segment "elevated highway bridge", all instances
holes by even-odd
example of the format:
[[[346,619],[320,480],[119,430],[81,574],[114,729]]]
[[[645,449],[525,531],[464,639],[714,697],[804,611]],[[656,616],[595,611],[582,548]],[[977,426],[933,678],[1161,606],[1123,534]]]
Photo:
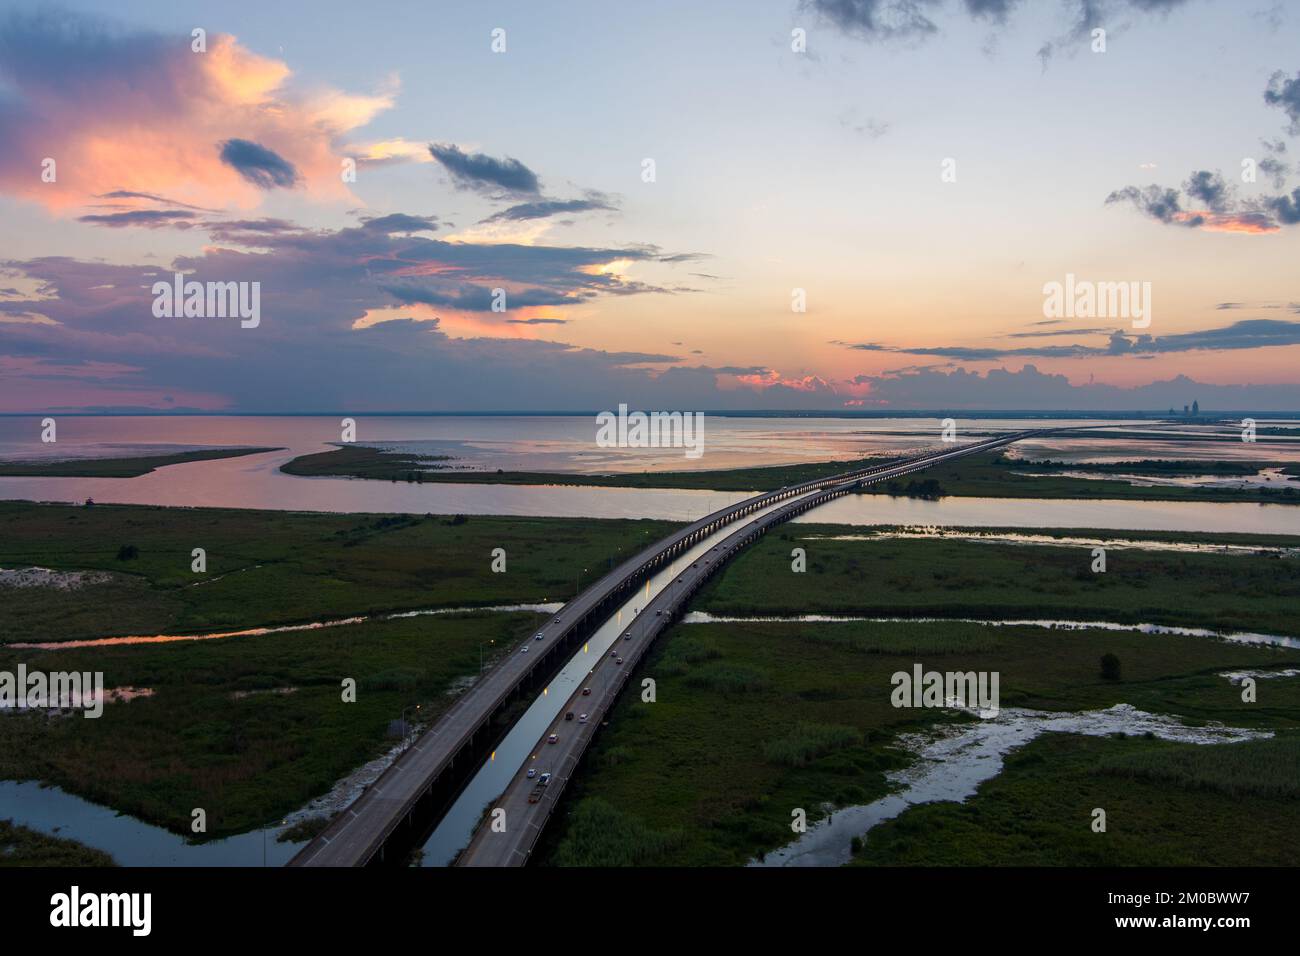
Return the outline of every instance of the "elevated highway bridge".
[[[522,865],[593,733],[647,647],[708,578],[771,527],[864,486],[909,475],[942,462],[988,451],[1047,432],[1031,429],[960,446],[926,451],[865,468],[793,485],[746,499],[684,526],[615,567],[575,597],[542,626],[529,654],[508,654],[425,731],[361,796],[291,860],[289,866],[356,866],[401,862],[406,852],[452,800],[474,767],[480,765],[501,733],[499,717],[522,696],[543,685],[646,578],[722,528],[739,522],[738,529],[694,562],[637,615],[620,636],[621,666],[602,659],[591,695],[581,701],[590,721],[567,735],[560,750],[549,754],[564,771],[555,771],[543,799],[530,805],[517,780],[494,806],[508,804],[505,834],[481,828],[458,862],[462,865]]]

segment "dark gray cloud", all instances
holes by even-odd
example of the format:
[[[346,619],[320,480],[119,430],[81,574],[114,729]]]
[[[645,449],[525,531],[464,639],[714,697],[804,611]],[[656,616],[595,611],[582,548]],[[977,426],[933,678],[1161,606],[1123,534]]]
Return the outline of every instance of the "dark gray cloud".
[[[998,23],[1005,23],[1010,12],[1019,4],[1021,0],[964,0],[965,7],[972,17],[988,19]]]
[[[464,311],[481,312],[491,312],[495,299],[492,287],[469,284],[463,284],[452,287],[404,284],[383,284],[382,289],[404,304],[418,303]],[[509,293],[504,299],[507,309],[542,306],[565,305],[578,305],[592,293],[559,292],[542,288],[531,288]]]
[[[1035,338],[1052,337],[1066,335],[1078,335],[1109,334],[1112,330],[1104,328],[1076,328],[1045,331],[1013,333],[1007,336],[1014,339],[1025,338]]]
[[[1187,4],[1190,0],[1127,0],[1128,5],[1135,9],[1146,12],[1166,12]]]
[[[1216,310],[1238,310],[1243,309],[1266,310],[1287,310],[1300,313],[1300,303],[1292,302],[1285,303],[1281,302],[1261,302],[1253,303],[1231,302],[1223,302],[1216,305]]]
[[[567,200],[552,200],[544,199],[515,205],[491,215],[483,222],[536,220],[566,213],[576,213],[600,210],[614,210],[618,208],[609,197],[601,193],[589,192],[586,198]]]
[[[435,231],[439,228],[436,218],[432,216],[417,216],[401,213],[395,213],[383,216],[364,218],[361,226],[364,230],[386,234]]]
[[[1284,22],[1283,7],[1282,2],[1278,1],[1268,8],[1257,10],[1252,13],[1252,18],[1262,23],[1272,32],[1277,32],[1282,26]]]
[[[56,298],[62,290],[85,299],[105,298],[107,291],[92,291],[103,285],[146,293],[154,276],[176,270],[194,273],[197,278],[262,282],[264,314],[278,313],[278,324],[300,322],[327,335],[330,328],[345,331],[370,311],[392,307],[394,301],[484,311],[491,308],[493,287],[508,288],[506,303],[508,310],[534,305],[577,305],[605,295],[664,294],[667,290],[648,283],[632,283],[594,268],[618,260],[651,261],[661,254],[657,247],[584,247],[448,242],[417,235],[399,235],[358,226],[337,230],[304,230],[279,220],[230,221],[219,246],[206,249],[201,255],[179,257],[169,267],[124,267],[109,280],[97,265],[56,257],[11,263],[13,273],[37,280]],[[136,305],[150,335],[154,330],[147,299]],[[39,296],[28,301],[26,308],[59,307]]]
[[[968,362],[988,361],[1014,357],[1036,357],[1071,358],[1106,355],[1108,349],[1079,345],[1040,346],[1009,349],[970,347],[892,347],[871,343],[847,346],[851,349],[933,356]]]
[[[935,0],[800,0],[800,8],[814,11],[847,34],[869,40],[923,37],[937,32],[937,25],[925,14],[924,9],[935,6]]]
[[[605,409],[624,401],[635,407],[715,409],[824,409],[838,407],[850,396],[826,383],[719,388],[719,375],[769,376],[763,367],[674,366],[664,370],[646,369],[678,361],[672,355],[600,351],[539,339],[451,337],[437,322],[403,319],[353,329],[357,317],[392,300],[368,278],[364,258],[385,255],[409,268],[408,246],[438,246],[432,239],[400,239],[355,228],[334,233],[306,231],[259,237],[277,245],[265,252],[213,248],[166,266],[121,265],[56,257],[0,263],[0,273],[18,274],[41,290],[37,296],[0,300],[0,312],[46,315],[58,324],[0,323],[0,353],[36,367],[25,379],[8,372],[0,380],[0,407],[32,411],[23,386],[33,373],[67,388],[67,408],[139,406],[142,387],[187,405],[194,395],[230,396],[230,410],[277,412],[344,408],[362,412],[431,408],[480,411]],[[1133,389],[1104,385],[1071,385],[1065,375],[1046,375],[1027,365],[1017,373],[998,368],[984,373],[928,365],[856,380],[869,405],[903,408],[1161,409],[1198,399],[1203,410],[1300,408],[1300,385],[1214,386],[1181,377]],[[150,313],[150,283],[175,269],[193,272],[196,278],[263,282],[263,322],[256,331],[244,331],[229,323],[155,319]],[[1278,345],[1283,337],[1264,327],[1237,326],[1236,335]],[[81,399],[87,379],[96,383],[92,401]]]
[[[1284,72],[1279,70],[1271,75],[1268,86],[1263,94],[1265,103],[1281,108],[1290,121],[1287,131],[1292,135],[1300,135],[1300,72],[1293,78],[1288,78]]]
[[[96,198],[117,200],[126,199],[140,199],[156,203],[164,206],[206,212],[215,212],[215,210],[197,206],[149,193],[123,190],[116,190],[105,194],[101,194]]]
[[[78,217],[78,222],[113,228],[137,227],[156,228],[171,227],[190,228],[197,214],[189,210],[175,209],[162,210],[133,210],[114,213],[85,215]]]
[[[243,178],[264,190],[293,187],[300,178],[294,166],[272,150],[252,141],[240,139],[230,139],[219,144],[220,157],[223,162],[236,170]]]
[[[1204,170],[1194,171],[1183,187],[1189,197],[1199,200],[1212,211],[1218,213],[1227,212],[1233,201],[1231,190],[1220,173]]]
[[[291,221],[280,218],[269,218],[234,220],[218,220],[205,223],[204,226],[210,230],[228,233],[272,233],[295,232],[300,231],[300,227]]]
[[[238,235],[228,238],[231,245],[266,250],[274,258],[254,257],[254,261],[277,262],[286,282],[310,284],[324,280],[366,283],[355,287],[358,294],[373,295],[380,284],[413,289],[424,287],[453,295],[465,285],[546,288],[554,293],[635,294],[666,291],[661,287],[598,272],[595,268],[616,260],[655,261],[663,252],[653,245],[623,247],[558,246],[503,243],[450,242],[420,235],[391,234],[359,226],[341,229]],[[249,268],[238,263],[249,260],[242,250],[232,251],[234,268]]]
[[[1252,319],[1240,321],[1222,328],[1162,336],[1151,340],[1149,350],[1156,352],[1177,352],[1197,350],[1223,351],[1300,344],[1300,322],[1269,319]]]
[[[459,187],[478,191],[493,193],[503,190],[510,193],[535,194],[540,191],[540,182],[536,174],[520,161],[510,157],[500,159],[481,153],[466,153],[454,144],[430,144],[428,148],[430,153],[448,172]]]
[[[1200,351],[1230,351],[1300,344],[1300,322],[1266,319],[1241,320],[1228,326],[1189,333],[1178,333],[1157,337],[1149,335],[1130,336],[1121,331],[1112,331],[1107,346],[1092,346],[1079,344],[1019,347],[1010,349],[958,347],[919,347],[887,346],[876,343],[852,344],[840,343],[853,350],[935,356],[960,361],[991,361],[1017,357],[1078,358],[1123,355],[1135,356]]]
[[[1074,9],[1073,24],[1070,35],[1075,41],[1090,37],[1092,31],[1098,27],[1112,29],[1116,26],[1114,20],[1125,13],[1131,12],[1165,14],[1179,7],[1186,6],[1189,0],[1067,0],[1066,5]]]
[[[1262,200],[1264,205],[1276,218],[1279,222],[1289,225],[1300,223],[1300,188],[1296,188],[1290,195],[1284,195],[1273,197],[1267,197]]]
[[[1257,164],[1259,171],[1269,178],[1274,188],[1282,189],[1291,171],[1291,165],[1272,156],[1261,159]]]
[[[855,384],[868,386],[869,403],[891,407],[921,409],[1044,409],[1118,411],[1176,409],[1197,399],[1203,412],[1256,410],[1288,411],[1300,406],[1300,385],[1217,385],[1199,382],[1182,375],[1133,388],[1092,382],[1073,386],[1066,375],[1045,373],[1028,363],[1017,372],[998,367],[983,373],[959,368],[947,371],[933,367],[877,376],[860,376]]]
[[[1275,232],[1280,226],[1296,224],[1294,198],[1285,195],[1256,197],[1241,202],[1219,173],[1196,171],[1184,185],[1189,199],[1206,208],[1184,209],[1181,191],[1156,185],[1144,187],[1129,186],[1111,193],[1105,200],[1106,205],[1128,201],[1145,216],[1167,225],[1249,233]]]
[[[1153,185],[1145,187],[1129,186],[1113,191],[1105,200],[1106,204],[1128,201],[1143,214],[1161,223],[1229,231],[1263,233],[1300,223],[1300,188],[1289,194],[1256,196],[1240,201],[1234,189],[1218,171],[1195,170],[1182,186],[1188,198],[1204,208],[1192,210],[1182,208],[1182,193],[1175,189]],[[1273,73],[1263,95],[1266,103],[1280,107],[1291,121],[1289,132],[1300,135],[1300,72],[1291,80],[1281,70]],[[1282,158],[1287,152],[1287,144],[1281,139],[1260,139],[1261,144],[1267,155],[1257,163],[1257,169],[1270,179],[1275,189],[1283,189],[1291,168]],[[1177,0],[1127,0],[1143,9],[1163,9],[1179,5]]]
[[[1270,178],[1275,189],[1282,189],[1291,172],[1291,166],[1284,158],[1287,154],[1287,146],[1283,139],[1261,139],[1261,144],[1268,154],[1257,163],[1259,171]]]
[[[535,318],[524,319],[507,319],[508,324],[535,325],[564,325],[569,324],[569,320],[552,318]]]
[[[1189,0],[1065,0],[1064,6],[1071,11],[1071,24],[1064,34],[1053,39],[1044,41],[1037,54],[1045,70],[1059,48],[1077,49],[1080,42],[1091,41],[1093,31],[1101,27],[1112,33],[1121,25],[1116,22],[1124,14],[1129,12],[1166,14],[1176,8],[1185,5]]]
[[[841,126],[859,135],[872,140],[878,139],[886,135],[893,126],[890,122],[878,119],[873,116],[862,117],[855,107],[844,111],[839,116],[839,122]]]
[[[1091,31],[1102,25],[1105,7],[1105,0],[1067,0],[1065,6],[1074,8],[1074,15],[1068,38],[1074,40],[1079,40],[1090,37]]]
[[[231,220],[213,219],[198,221],[197,215],[187,209],[131,210],[111,213],[82,215],[78,221],[94,225],[113,227],[139,226],[149,228],[171,227],[185,229],[197,226],[208,230],[213,237],[223,241],[234,241],[238,244],[257,243],[252,234],[276,234],[302,231],[301,227],[285,219],[271,218]],[[435,217],[397,213],[386,216],[363,218],[357,229],[382,234],[434,231],[439,227]]]
[[[931,14],[942,5],[942,0],[800,0],[799,9],[814,11],[846,34],[869,41],[923,39],[940,31]],[[1119,25],[1115,21],[1125,13],[1164,14],[1187,4],[1190,0],[1063,0],[1069,22],[1061,36],[1043,42],[1037,54],[1045,69],[1059,47],[1077,45],[1080,41],[1091,38],[1092,31],[1099,26],[1114,31]],[[970,18],[1003,27],[1009,23],[1012,13],[1023,5],[1019,0],[962,0],[961,7]],[[996,42],[996,34],[986,41],[986,53]]]
[[[1129,186],[1112,192],[1105,200],[1106,205],[1128,201],[1143,214],[1164,224],[1177,224],[1192,227],[1202,225],[1205,221],[1203,216],[1187,216],[1181,206],[1179,190],[1152,185],[1143,188]]]
[[[0,23],[0,74],[19,90],[48,90],[73,98],[103,98],[103,77],[133,77],[140,73],[142,64],[162,64],[188,54],[187,45],[177,46],[171,36],[149,33],[128,33],[105,20],[51,6],[35,11],[11,11]],[[126,95],[146,95],[162,107],[178,107],[186,90],[163,86],[141,90],[134,87],[112,91]]]
[[[720,389],[710,369],[663,370],[681,359],[671,354],[607,351],[506,334],[510,318],[528,320],[527,315],[502,315],[502,335],[452,336],[437,322],[403,315],[384,286],[423,287],[458,305],[481,305],[484,287],[509,286],[509,308],[524,302],[658,292],[654,285],[630,286],[616,276],[596,274],[590,267],[621,259],[651,262],[662,253],[653,246],[614,248],[452,243],[418,235],[394,235],[357,226],[339,230],[278,229],[278,224],[251,220],[252,229],[169,263],[120,265],[55,256],[0,264],[32,291],[0,299],[0,312],[12,316],[40,314],[54,324],[0,322],[0,353],[29,371],[0,375],[0,408],[27,410],[33,401],[31,381],[56,382],[70,407],[139,405],[142,392],[192,405],[195,396],[227,396],[232,410],[445,408],[470,410],[613,409],[622,400],[636,407],[731,408],[771,407],[770,403],[810,409],[826,402],[819,396]],[[156,319],[151,312],[151,284],[178,270],[201,280],[261,282],[262,322],[256,330],[240,329],[238,323]],[[398,318],[366,326],[357,320],[384,309]],[[543,330],[552,323],[527,323]]]

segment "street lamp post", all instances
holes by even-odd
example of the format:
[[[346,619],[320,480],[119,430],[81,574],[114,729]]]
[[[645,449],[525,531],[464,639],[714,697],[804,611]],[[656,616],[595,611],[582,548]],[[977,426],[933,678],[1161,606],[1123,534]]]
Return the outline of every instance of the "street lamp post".
[[[411,726],[406,717],[407,712],[413,709],[418,712],[422,705],[418,704],[416,705],[409,705],[402,710],[401,715],[401,719],[403,734],[403,751],[408,746],[413,734]]]
[[[485,642],[480,642],[480,676],[482,675],[484,668],[484,660],[483,649],[485,645],[490,644],[494,645],[494,639],[491,639]]]

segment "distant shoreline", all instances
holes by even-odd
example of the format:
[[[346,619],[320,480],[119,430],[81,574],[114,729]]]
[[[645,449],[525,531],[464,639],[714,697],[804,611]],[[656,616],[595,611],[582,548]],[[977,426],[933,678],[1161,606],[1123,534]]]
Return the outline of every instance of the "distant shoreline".
[[[394,453],[366,445],[348,445],[328,451],[299,456],[281,466],[280,472],[299,477],[328,477],[390,482],[615,487],[646,489],[763,492],[882,463],[887,457],[706,471],[598,473],[485,470],[455,470],[442,464],[448,457]],[[961,463],[937,466],[925,472],[931,481],[891,482],[884,486],[863,488],[862,493],[914,497],[974,497],[1239,502],[1300,504],[1300,491],[1285,483],[1273,488],[1242,489],[1135,485],[1126,480],[1024,475],[1027,465],[985,453]],[[1158,461],[1124,462],[1127,471],[1157,475],[1182,474],[1199,465],[1206,474],[1239,474],[1244,466],[1234,462],[1179,462],[1180,471]],[[1300,466],[1260,461],[1257,467],[1282,466],[1289,479],[1300,470]],[[1059,463],[1044,463],[1041,467],[1057,471]]]
[[[201,450],[162,455],[124,457],[118,458],[84,458],[0,461],[0,477],[90,477],[125,478],[138,477],[169,465],[192,462],[232,458],[283,450],[283,447],[234,448]]]

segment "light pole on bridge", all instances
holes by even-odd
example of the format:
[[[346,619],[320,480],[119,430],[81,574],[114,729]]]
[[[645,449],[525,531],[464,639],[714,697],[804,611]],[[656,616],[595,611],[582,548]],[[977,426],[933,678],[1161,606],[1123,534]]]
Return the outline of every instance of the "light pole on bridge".
[[[409,705],[402,710],[400,719],[402,725],[403,737],[402,739],[404,751],[408,745],[408,738],[412,735],[411,724],[407,721],[406,716],[407,712],[413,709],[418,712],[422,705],[417,704],[415,705]]]

